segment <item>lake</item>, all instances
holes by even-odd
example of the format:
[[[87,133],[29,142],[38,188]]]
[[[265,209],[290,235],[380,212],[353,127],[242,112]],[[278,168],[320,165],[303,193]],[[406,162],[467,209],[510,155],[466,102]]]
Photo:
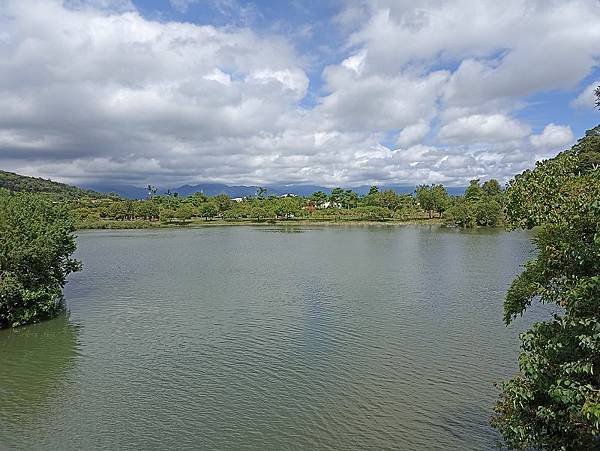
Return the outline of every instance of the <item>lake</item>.
[[[253,226],[125,231],[79,232],[77,257],[83,261],[84,271],[72,275],[64,292],[70,314],[45,323],[0,333],[0,448],[73,449],[444,449],[494,449],[498,438],[488,422],[498,393],[493,384],[516,373],[520,331],[547,312],[539,308],[507,328],[502,324],[502,300],[509,283],[532,252],[529,233],[492,230],[466,231],[420,226]]]

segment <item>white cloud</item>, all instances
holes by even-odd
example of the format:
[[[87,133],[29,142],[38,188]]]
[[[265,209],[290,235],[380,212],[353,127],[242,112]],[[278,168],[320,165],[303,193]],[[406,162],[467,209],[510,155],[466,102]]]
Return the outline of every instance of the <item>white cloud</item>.
[[[397,139],[397,144],[402,147],[411,145],[416,143],[422,140],[430,131],[430,127],[428,123],[424,120],[420,120],[420,121],[405,128],[401,131]]]
[[[531,136],[530,139],[531,143],[535,149],[545,151],[562,149],[573,144],[574,138],[573,132],[569,126],[562,126],[550,123],[543,130],[541,134]]]
[[[177,184],[207,180],[235,183],[300,183],[345,184],[442,182],[459,186],[474,177],[497,177],[503,180],[531,166],[536,158],[574,142],[571,128],[550,123],[540,135],[532,135],[528,124],[519,118],[519,110],[533,94],[556,89],[570,90],[591,74],[600,56],[600,6],[593,0],[553,2],[510,0],[505,2],[361,0],[348,3],[332,21],[348,36],[345,46],[327,54],[326,62],[298,54],[290,36],[254,31],[247,26],[261,13],[249,5],[244,9],[237,0],[209,0],[212,9],[231,19],[226,27],[148,20],[127,0],[0,0],[0,164],[3,168],[72,181],[104,179],[133,183]],[[589,101],[591,85],[572,102],[578,107]],[[195,0],[170,0],[182,12]],[[398,150],[382,145],[396,135]],[[312,35],[319,34],[316,23]]]
[[[456,119],[442,127],[439,133],[439,137],[442,141],[449,142],[470,144],[473,143],[496,143],[522,139],[524,137],[529,134],[529,128],[525,125],[516,120],[501,114],[485,115],[478,114]]]
[[[402,74],[391,76],[370,75],[365,77],[343,64],[326,68],[324,74],[329,94],[323,97],[316,111],[324,116],[331,127],[350,130],[359,130],[377,132],[403,128],[435,115],[438,96],[449,75],[446,71],[437,71],[421,77]]]
[[[595,92],[598,87],[600,87],[600,79],[588,85],[571,103],[571,106],[575,108],[588,109],[594,109],[596,102],[596,97]]]
[[[296,100],[300,100],[305,97],[309,83],[309,79],[303,71],[299,69],[286,69],[274,71],[270,69],[260,69],[250,74],[249,79],[264,84],[269,84],[273,82],[278,82],[284,90],[287,90],[291,92]]]

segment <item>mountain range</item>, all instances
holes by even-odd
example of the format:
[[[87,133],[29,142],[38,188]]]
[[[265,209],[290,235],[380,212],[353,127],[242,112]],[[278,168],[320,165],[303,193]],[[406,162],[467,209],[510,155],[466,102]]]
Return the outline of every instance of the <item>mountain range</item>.
[[[176,193],[181,196],[188,196],[198,192],[211,196],[222,194],[226,194],[233,198],[240,197],[247,197],[256,195],[259,186],[231,185],[212,183],[204,183],[193,185],[186,185],[170,188],[158,187],[157,194]],[[83,188],[102,193],[114,193],[129,199],[145,199],[148,195],[148,188],[131,185],[124,185],[105,183],[83,185]],[[266,195],[276,195],[293,194],[301,196],[308,196],[317,191],[322,191],[329,194],[333,188],[316,185],[266,185]],[[398,193],[413,193],[416,187],[408,185],[383,185],[378,188],[384,190],[392,189]],[[464,193],[465,187],[446,187],[450,195],[460,195]],[[369,185],[350,188],[361,195],[367,194],[370,189]]]
[[[0,187],[15,191],[42,192],[51,194],[64,198],[75,198],[83,196],[101,197],[105,194],[113,193],[128,199],[144,199],[148,197],[148,191],[146,187],[140,187],[133,185],[106,183],[83,184],[78,186],[69,185],[40,178],[25,176],[0,170]],[[226,194],[233,198],[255,196],[260,186],[254,185],[232,185],[213,183],[204,183],[193,185],[184,185],[172,188],[159,187],[156,194],[175,193],[184,197],[199,192],[209,196],[221,194]],[[294,194],[300,196],[308,196],[317,191],[322,191],[327,194],[331,193],[332,188],[316,185],[266,185],[266,196],[273,195],[280,196],[286,194]],[[416,187],[408,185],[383,185],[378,188],[382,190],[390,189],[399,193],[413,193]],[[460,195],[464,193],[465,187],[447,187],[449,194],[454,195]],[[350,188],[361,195],[367,194],[370,189],[369,185]]]

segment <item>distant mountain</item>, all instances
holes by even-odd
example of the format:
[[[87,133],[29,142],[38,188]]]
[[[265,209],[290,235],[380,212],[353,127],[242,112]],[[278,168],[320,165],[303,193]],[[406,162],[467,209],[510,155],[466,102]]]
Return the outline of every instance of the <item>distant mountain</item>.
[[[148,194],[148,189],[131,185],[114,184],[106,183],[95,183],[93,184],[88,184],[82,185],[82,188],[91,190],[107,194],[113,193],[119,196],[130,199],[142,199],[146,198]]]
[[[0,171],[0,188],[4,188],[11,191],[22,192],[44,193],[51,194],[59,198],[68,199],[74,199],[82,197],[103,197],[103,195],[97,192],[66,184],[60,183],[45,179],[25,176],[10,172]]]
[[[230,185],[214,183],[206,183],[194,185],[183,185],[178,187],[170,188],[169,191],[185,197],[193,194],[199,192],[209,196],[221,194],[226,194],[233,198],[240,197],[248,197],[256,195],[259,186]],[[148,197],[148,192],[146,188],[129,185],[97,184],[85,185],[85,188],[104,193],[114,193],[130,199],[142,199]],[[332,188],[316,185],[268,185],[266,195],[274,195],[293,194],[301,196],[308,196],[317,191],[322,191],[328,194],[331,192]],[[384,190],[391,189],[398,193],[413,193],[416,187],[408,185],[383,185],[378,188]],[[465,187],[446,187],[450,195],[461,195],[465,192]],[[370,188],[368,185],[351,188],[356,192],[361,195],[367,194]],[[162,187],[157,190],[159,194],[167,193],[167,189]]]

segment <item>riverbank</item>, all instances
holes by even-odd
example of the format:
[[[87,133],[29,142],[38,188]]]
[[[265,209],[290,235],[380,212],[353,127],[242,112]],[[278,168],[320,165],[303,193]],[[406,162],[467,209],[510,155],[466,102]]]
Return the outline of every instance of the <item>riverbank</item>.
[[[77,230],[127,229],[182,228],[208,227],[223,226],[262,226],[266,225],[289,226],[323,226],[354,225],[408,225],[413,224],[436,225],[441,225],[445,222],[441,218],[423,219],[419,219],[401,220],[393,219],[376,221],[362,220],[313,220],[307,219],[289,220],[274,220],[272,219],[263,221],[249,220],[227,220],[218,219],[212,220],[196,219],[188,221],[175,221],[171,222],[149,221],[132,221],[102,220],[91,222],[81,223],[77,225]]]

